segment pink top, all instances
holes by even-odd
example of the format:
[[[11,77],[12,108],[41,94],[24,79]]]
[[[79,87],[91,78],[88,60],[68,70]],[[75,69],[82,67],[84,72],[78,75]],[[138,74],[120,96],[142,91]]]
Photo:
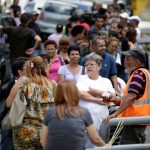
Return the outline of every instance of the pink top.
[[[61,58],[59,59],[58,56],[58,54],[55,59],[53,61],[49,69],[49,77],[51,80],[55,80],[57,83],[58,79],[58,71],[61,65],[62,66],[65,64],[63,59],[62,59]],[[62,63],[60,60],[61,59],[62,60]],[[60,56],[59,55],[59,57],[60,57]]]

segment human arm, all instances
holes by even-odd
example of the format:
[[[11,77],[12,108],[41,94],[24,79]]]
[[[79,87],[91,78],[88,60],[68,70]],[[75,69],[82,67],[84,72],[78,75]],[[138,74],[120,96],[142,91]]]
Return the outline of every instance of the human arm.
[[[89,87],[89,89],[88,93],[93,96],[100,97],[102,96],[103,92],[103,91]]]
[[[42,125],[42,129],[40,135],[40,142],[43,148],[45,148],[47,142],[48,134],[48,126],[44,125]]]
[[[90,94],[95,97],[101,97],[103,101],[103,103],[109,105],[107,106],[111,105],[115,105],[114,104],[110,99],[110,98],[115,96],[115,93],[114,92],[104,91],[99,90],[91,88],[88,89],[91,89],[87,92]]]
[[[110,95],[109,99],[107,99],[106,98],[106,102],[108,100],[109,102],[113,102],[114,104],[119,106],[120,105],[122,100],[123,100],[123,97],[120,96]]]
[[[78,89],[80,92],[80,99],[87,101],[96,103],[101,104],[105,104],[106,106],[106,103],[104,103],[102,97],[99,96],[99,89],[98,91],[96,90],[94,89],[98,94],[96,95],[93,94],[93,95],[89,93],[90,89],[93,90],[90,88],[89,81],[87,75],[81,75],[83,76],[79,76],[77,80],[77,85]]]
[[[112,82],[115,90],[118,95],[120,95],[121,94],[118,87],[117,75],[114,75],[110,77],[110,79]]]
[[[137,94],[133,93],[129,93],[124,97],[123,98],[122,103],[116,112],[111,115],[110,115],[103,120],[106,121],[107,121],[111,119],[116,117],[130,106],[134,101],[137,97]],[[117,101],[119,101],[121,101],[121,97],[120,96],[120,100],[119,99],[119,97]],[[114,99],[113,103],[115,101]]]
[[[64,79],[64,75],[60,74],[58,74],[58,83],[64,81],[65,77]]]
[[[58,83],[64,81],[65,79],[65,67],[63,66],[61,66],[58,71]]]
[[[28,50],[25,51],[26,54],[31,55],[32,55],[33,51],[37,49],[37,48],[41,42],[41,40],[40,36],[36,35],[34,37],[35,43],[33,47],[28,49]]]
[[[105,146],[106,145],[104,141],[102,139],[98,134],[94,125],[93,124],[91,125],[86,128],[87,130],[88,135],[92,143],[96,145],[97,146]]]
[[[132,104],[134,100],[135,100],[139,98],[144,94],[146,83],[146,77],[144,73],[140,70],[136,70],[131,78],[129,78],[129,81],[131,82],[127,83],[128,89],[127,95],[124,97],[123,98],[123,102],[117,111],[113,114],[111,115],[113,116],[109,116],[110,119],[117,116],[118,115],[122,112]],[[122,99],[121,97],[120,100]],[[119,101],[119,98],[118,99]]]
[[[90,139],[92,143],[98,146],[104,146],[105,144],[105,143],[101,138],[98,133],[94,124],[93,121],[91,114],[88,109],[85,109],[84,113],[85,112],[84,114],[83,112],[83,119],[85,123],[87,134]]]
[[[114,96],[115,94],[115,92],[105,91],[100,90],[89,87],[89,89],[88,93],[95,97],[109,98],[109,95]]]
[[[17,93],[19,89],[21,84],[22,84],[22,80],[20,78],[14,85],[11,90],[8,97],[7,97],[6,101],[6,105],[9,109],[10,108]]]
[[[99,97],[103,98],[103,101],[107,103],[109,103],[109,105],[112,105],[112,102],[110,102],[110,98],[115,96],[115,94],[116,96],[115,91],[110,80],[106,78],[103,78],[103,84],[105,84],[105,87],[104,87],[100,90],[89,87],[89,89],[88,93],[89,93],[93,96]],[[114,103],[113,104],[114,106]]]
[[[93,96],[87,92],[85,91],[81,91],[79,92],[80,98],[81,99],[83,99],[85,101],[92,102],[102,105],[103,104],[107,104],[105,103],[104,103],[102,98],[98,98]]]

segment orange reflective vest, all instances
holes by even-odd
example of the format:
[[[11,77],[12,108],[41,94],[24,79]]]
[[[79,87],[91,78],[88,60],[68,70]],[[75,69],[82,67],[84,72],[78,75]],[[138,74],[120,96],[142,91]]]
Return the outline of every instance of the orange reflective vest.
[[[136,100],[124,111],[122,113],[117,116],[120,117],[130,117],[145,116],[149,116],[150,114],[150,74],[148,70],[144,69],[137,69],[140,70],[145,74],[146,78],[146,85],[145,90],[143,96]],[[123,95],[124,96],[126,96],[128,92],[128,88],[130,84],[131,79],[132,79],[135,72],[133,72],[130,77],[124,90]]]

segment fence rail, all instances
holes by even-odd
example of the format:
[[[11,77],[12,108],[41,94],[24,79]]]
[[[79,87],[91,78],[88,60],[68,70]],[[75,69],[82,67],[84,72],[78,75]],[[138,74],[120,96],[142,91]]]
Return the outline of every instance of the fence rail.
[[[126,117],[118,118],[114,118],[109,121],[109,125],[112,126],[117,126],[117,125],[121,118],[123,121],[125,126],[126,125],[133,125],[146,124],[150,124],[150,116],[145,116],[143,117]]]
[[[118,118],[114,118],[109,121],[109,126],[117,126],[119,122],[122,118],[123,122],[123,124],[126,125],[133,125],[146,124],[150,124],[150,116],[146,116],[142,117],[128,117]],[[87,149],[85,150],[150,150],[150,143],[146,143],[148,144],[137,144],[121,145],[117,145],[109,147],[99,147]]]
[[[88,149],[85,150],[150,150],[150,144],[131,144],[129,145],[119,145],[108,147],[99,147]]]

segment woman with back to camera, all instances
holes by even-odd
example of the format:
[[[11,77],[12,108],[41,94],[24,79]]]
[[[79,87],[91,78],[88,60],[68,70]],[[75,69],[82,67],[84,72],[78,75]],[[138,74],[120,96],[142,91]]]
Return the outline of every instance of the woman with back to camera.
[[[67,51],[68,53],[69,58],[70,60],[69,64],[65,65],[60,67],[58,71],[58,81],[60,82],[64,80],[68,80],[66,79],[73,81],[76,85],[78,76],[82,74],[83,72],[83,68],[80,64],[79,66],[80,52],[80,48],[77,46],[70,46]]]
[[[92,142],[98,146],[104,146],[105,144],[103,140],[99,137],[93,124],[93,122],[90,114],[87,109],[79,107],[78,105],[79,99],[79,93],[77,88],[75,84],[73,84],[71,80],[67,80],[59,83],[57,87],[55,99],[55,106],[49,109],[49,110],[46,115],[43,123],[43,127],[41,133],[41,143],[45,150],[85,150],[84,138],[85,136],[85,130],[87,130],[87,132]]]
[[[47,60],[39,56],[36,56],[27,61],[26,62],[23,68],[23,72],[25,76],[25,77],[20,78],[15,84],[12,89],[6,101],[6,105],[9,109],[10,108],[19,88],[22,86],[23,88],[22,90],[26,98],[27,102],[27,107],[25,113],[24,119],[23,120],[23,124],[19,127],[15,129],[13,129],[13,135],[14,149],[17,150],[33,150],[37,149],[38,150],[42,150],[42,148],[40,144],[40,132],[42,125],[42,121],[47,111],[54,103],[54,98],[56,86],[56,84],[54,81],[50,81],[48,77],[48,68],[49,66]]]

